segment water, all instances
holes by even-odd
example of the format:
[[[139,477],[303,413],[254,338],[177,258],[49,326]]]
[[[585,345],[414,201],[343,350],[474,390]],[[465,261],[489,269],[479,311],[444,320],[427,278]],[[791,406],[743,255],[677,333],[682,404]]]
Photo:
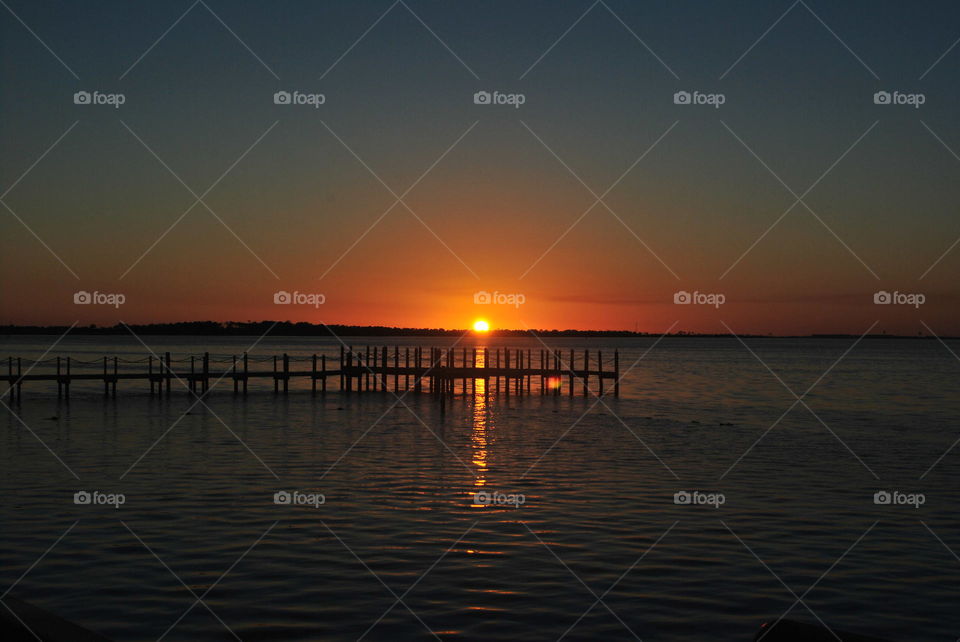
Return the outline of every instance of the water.
[[[58,401],[53,385],[29,383],[16,413],[52,451],[0,406],[2,493],[1,589],[38,605],[116,640],[209,640],[432,639],[538,639],[749,640],[761,621],[788,617],[897,640],[955,640],[960,632],[956,587],[960,581],[958,495],[960,447],[941,457],[960,435],[960,362],[936,340],[864,340],[845,356],[854,339],[750,339],[753,355],[735,339],[672,338],[616,340],[550,339],[558,348],[620,349],[622,370],[647,354],[624,378],[620,399],[558,396],[459,397],[441,410],[427,395],[397,399],[388,393],[310,395],[305,381],[292,381],[290,394],[275,396],[268,381],[252,385],[249,397],[234,397],[228,380],[216,387],[203,408],[181,388],[168,398],[149,397],[146,382],[121,382],[117,398],[103,399],[102,384],[74,384],[70,402]],[[51,353],[84,360],[115,354],[133,359],[149,354],[133,337],[68,337]],[[150,348],[180,356],[208,349],[214,359],[243,352],[256,338],[150,338]],[[322,339],[266,338],[252,355],[338,353],[339,343]],[[4,337],[0,353],[38,358],[56,337]],[[74,505],[73,493],[82,490],[124,494],[122,507]],[[272,498],[280,490],[323,493],[324,505],[277,505]],[[924,493],[923,506],[874,504],[878,490]],[[525,496],[520,507],[478,505],[475,494],[480,490]],[[675,492],[723,493],[722,506],[674,504]],[[452,340],[377,339],[376,345],[448,345]],[[494,344],[540,349],[534,338]]]

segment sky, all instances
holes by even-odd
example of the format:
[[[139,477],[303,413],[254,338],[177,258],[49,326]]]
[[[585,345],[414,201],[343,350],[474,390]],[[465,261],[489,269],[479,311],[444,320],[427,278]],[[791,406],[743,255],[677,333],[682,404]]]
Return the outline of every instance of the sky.
[[[707,332],[960,334],[960,218],[957,205],[960,192],[960,7],[951,2],[535,2],[293,2],[68,2],[5,0],[0,12],[0,323],[49,324],[271,319],[366,325],[463,328],[482,316],[495,327]],[[75,104],[76,92],[122,97],[122,104]],[[322,97],[300,104],[275,104],[276,92]],[[506,104],[476,104],[476,92],[505,95]],[[888,92],[900,104],[876,104],[876,92]]]

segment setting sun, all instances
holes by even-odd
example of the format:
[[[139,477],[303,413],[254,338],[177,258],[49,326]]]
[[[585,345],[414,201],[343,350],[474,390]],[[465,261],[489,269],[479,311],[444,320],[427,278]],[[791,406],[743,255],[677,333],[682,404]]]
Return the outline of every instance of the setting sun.
[[[473,325],[473,329],[475,332],[479,332],[483,333],[488,332],[490,327],[488,321],[480,319],[475,321]]]

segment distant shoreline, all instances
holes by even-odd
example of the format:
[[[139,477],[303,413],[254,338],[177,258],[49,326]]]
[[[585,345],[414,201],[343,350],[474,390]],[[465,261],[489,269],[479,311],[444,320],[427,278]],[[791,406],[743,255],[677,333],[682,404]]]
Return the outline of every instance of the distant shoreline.
[[[227,322],[198,321],[194,322],[99,326],[79,326],[71,328],[65,325],[46,326],[0,325],[0,335],[62,335],[68,332],[72,335],[97,336],[137,335],[170,336],[260,336],[266,334],[270,336],[369,337],[456,337],[472,333],[469,329],[415,328],[300,323],[266,321],[254,322]],[[494,329],[484,336],[503,338],[527,337],[533,334],[541,337],[602,338],[646,338],[659,336],[693,338],[722,338],[735,336],[728,333],[695,333],[683,331],[665,334],[619,330]],[[777,338],[788,339],[859,338],[860,335],[838,333],[832,334],[784,335],[743,333],[736,336],[743,338]],[[868,334],[864,339],[937,339],[930,335]],[[939,339],[956,339],[951,336],[944,336]]]

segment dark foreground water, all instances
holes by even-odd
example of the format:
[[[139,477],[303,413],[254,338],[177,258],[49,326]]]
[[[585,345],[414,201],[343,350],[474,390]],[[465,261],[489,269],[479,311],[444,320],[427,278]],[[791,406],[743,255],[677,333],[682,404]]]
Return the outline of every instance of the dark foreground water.
[[[0,405],[0,589],[118,640],[276,640],[523,639],[749,640],[760,622],[782,616],[897,640],[957,640],[960,632],[960,533],[960,447],[947,452],[960,435],[960,361],[933,340],[865,340],[844,356],[854,339],[747,340],[756,357],[735,339],[551,341],[557,347],[620,347],[623,370],[650,349],[625,379],[621,398],[509,397],[466,396],[449,403],[444,414],[430,397],[408,395],[400,405],[390,393],[312,396],[298,383],[287,397],[257,385],[247,398],[234,397],[228,380],[197,406],[182,387],[169,398],[150,398],[145,383],[121,383],[117,399],[103,399],[101,384],[75,385],[70,402],[58,401],[53,388],[31,383],[13,413]],[[148,353],[134,339],[66,339],[53,353],[87,359],[107,353],[139,358]],[[146,339],[156,351],[241,353],[251,339]],[[338,352],[334,341],[265,339],[254,354]],[[39,357],[56,337],[4,338],[0,354]],[[124,494],[122,506],[74,504],[78,491]],[[275,492],[322,493],[319,506],[274,503]],[[481,506],[477,491],[524,496],[519,506]],[[879,490],[913,495],[914,505],[875,504]],[[674,503],[680,491],[705,493],[723,505]],[[541,348],[533,339],[508,345]]]

